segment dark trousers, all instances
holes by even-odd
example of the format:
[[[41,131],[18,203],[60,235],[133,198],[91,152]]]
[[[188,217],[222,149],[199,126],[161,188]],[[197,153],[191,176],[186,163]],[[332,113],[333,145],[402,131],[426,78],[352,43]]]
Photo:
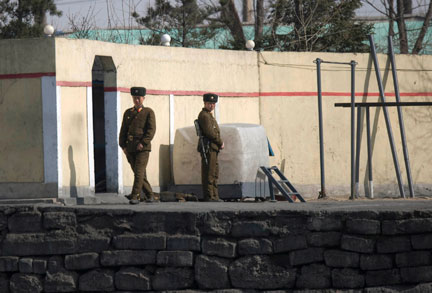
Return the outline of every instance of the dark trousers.
[[[146,176],[146,167],[148,163],[149,155],[149,151],[141,151],[139,152],[132,152],[134,153],[127,152],[127,158],[130,165],[134,173],[134,181],[132,190],[132,194],[140,194],[142,189],[147,199],[153,196],[153,192],[149,183]]]
[[[202,158],[201,163],[201,168],[203,195],[204,200],[215,200],[219,199],[217,182],[218,182],[219,167],[218,162],[218,152],[213,150],[209,150],[207,154],[207,158],[208,164],[206,164],[204,158]]]

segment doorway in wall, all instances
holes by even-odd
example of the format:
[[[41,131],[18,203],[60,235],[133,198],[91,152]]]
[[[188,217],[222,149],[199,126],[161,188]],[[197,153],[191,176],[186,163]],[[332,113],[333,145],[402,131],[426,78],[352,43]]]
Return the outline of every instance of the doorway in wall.
[[[95,57],[92,69],[92,104],[93,118],[94,166],[95,192],[98,193],[103,193],[108,191],[107,184],[107,141],[106,137],[107,129],[106,121],[107,121],[105,88],[115,86],[116,72],[112,58],[108,56],[95,56]]]

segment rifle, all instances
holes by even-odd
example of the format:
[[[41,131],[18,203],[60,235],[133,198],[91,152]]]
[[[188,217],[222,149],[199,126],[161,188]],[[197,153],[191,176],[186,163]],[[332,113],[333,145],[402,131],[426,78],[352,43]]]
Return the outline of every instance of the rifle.
[[[199,143],[201,151],[199,152],[202,154],[205,161],[206,165],[208,165],[208,162],[206,154],[207,153],[207,149],[204,142],[204,137],[201,130],[198,119],[197,118],[194,122],[195,127],[197,135],[199,138]]]

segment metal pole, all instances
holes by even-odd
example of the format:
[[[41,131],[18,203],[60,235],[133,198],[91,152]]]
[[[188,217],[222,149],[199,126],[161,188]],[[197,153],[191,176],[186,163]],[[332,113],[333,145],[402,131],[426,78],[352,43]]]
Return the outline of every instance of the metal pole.
[[[405,198],[400,171],[398,160],[395,148],[392,130],[388,113],[386,106],[382,106],[385,119],[390,145],[394,163],[395,167],[396,175],[400,192],[401,197]],[[371,53],[373,58],[376,75],[378,85],[382,102],[385,102],[385,96],[380,74],[378,61],[375,49],[375,47],[372,35],[369,35],[370,46],[371,48]]]
[[[320,163],[321,185],[321,190],[319,194],[318,198],[322,198],[326,197],[325,184],[325,178],[324,159],[323,142],[324,144],[323,137],[322,112],[322,101],[321,78],[321,73],[320,69],[322,60],[318,57],[315,61],[317,65],[317,78],[318,100],[318,105],[319,127],[319,136],[320,158]]]
[[[355,145],[355,69],[356,63],[355,61],[351,61],[350,66],[351,64],[351,194],[350,199],[354,199],[355,195],[355,189],[354,185],[355,177],[355,163],[354,159]]]
[[[354,195],[357,199],[359,196],[359,168],[361,140],[361,107],[357,107],[357,127],[356,146],[356,156],[355,167],[356,165],[355,174],[355,191]]]
[[[369,107],[366,107],[366,113],[367,133],[367,144],[368,164],[368,169],[369,189],[369,196],[370,198],[374,198],[373,190],[373,186],[372,167],[372,154],[370,138],[370,118]]]
[[[402,110],[400,106],[398,106],[397,109],[399,121],[400,131],[402,143],[404,157],[407,174],[408,186],[409,184],[410,197],[413,198],[414,196],[414,192],[412,182],[410,166],[408,151],[406,143],[406,139],[404,125]],[[400,102],[400,96],[396,66],[394,52],[393,48],[392,37],[388,36],[389,55],[391,63],[393,79],[396,99],[396,102]]]

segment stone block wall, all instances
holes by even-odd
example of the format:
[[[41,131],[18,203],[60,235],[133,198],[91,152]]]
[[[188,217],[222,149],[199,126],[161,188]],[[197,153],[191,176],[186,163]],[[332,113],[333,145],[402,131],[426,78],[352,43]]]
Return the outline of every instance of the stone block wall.
[[[0,207],[1,252],[0,261],[0,292],[64,292],[179,291],[183,290],[199,292],[206,291],[230,292],[282,290],[304,292],[327,290],[326,292],[396,292],[407,290],[411,292],[432,292],[432,212],[344,212],[284,210],[264,211],[215,211],[211,212],[179,211],[152,212],[127,209],[56,207],[21,207]]]

